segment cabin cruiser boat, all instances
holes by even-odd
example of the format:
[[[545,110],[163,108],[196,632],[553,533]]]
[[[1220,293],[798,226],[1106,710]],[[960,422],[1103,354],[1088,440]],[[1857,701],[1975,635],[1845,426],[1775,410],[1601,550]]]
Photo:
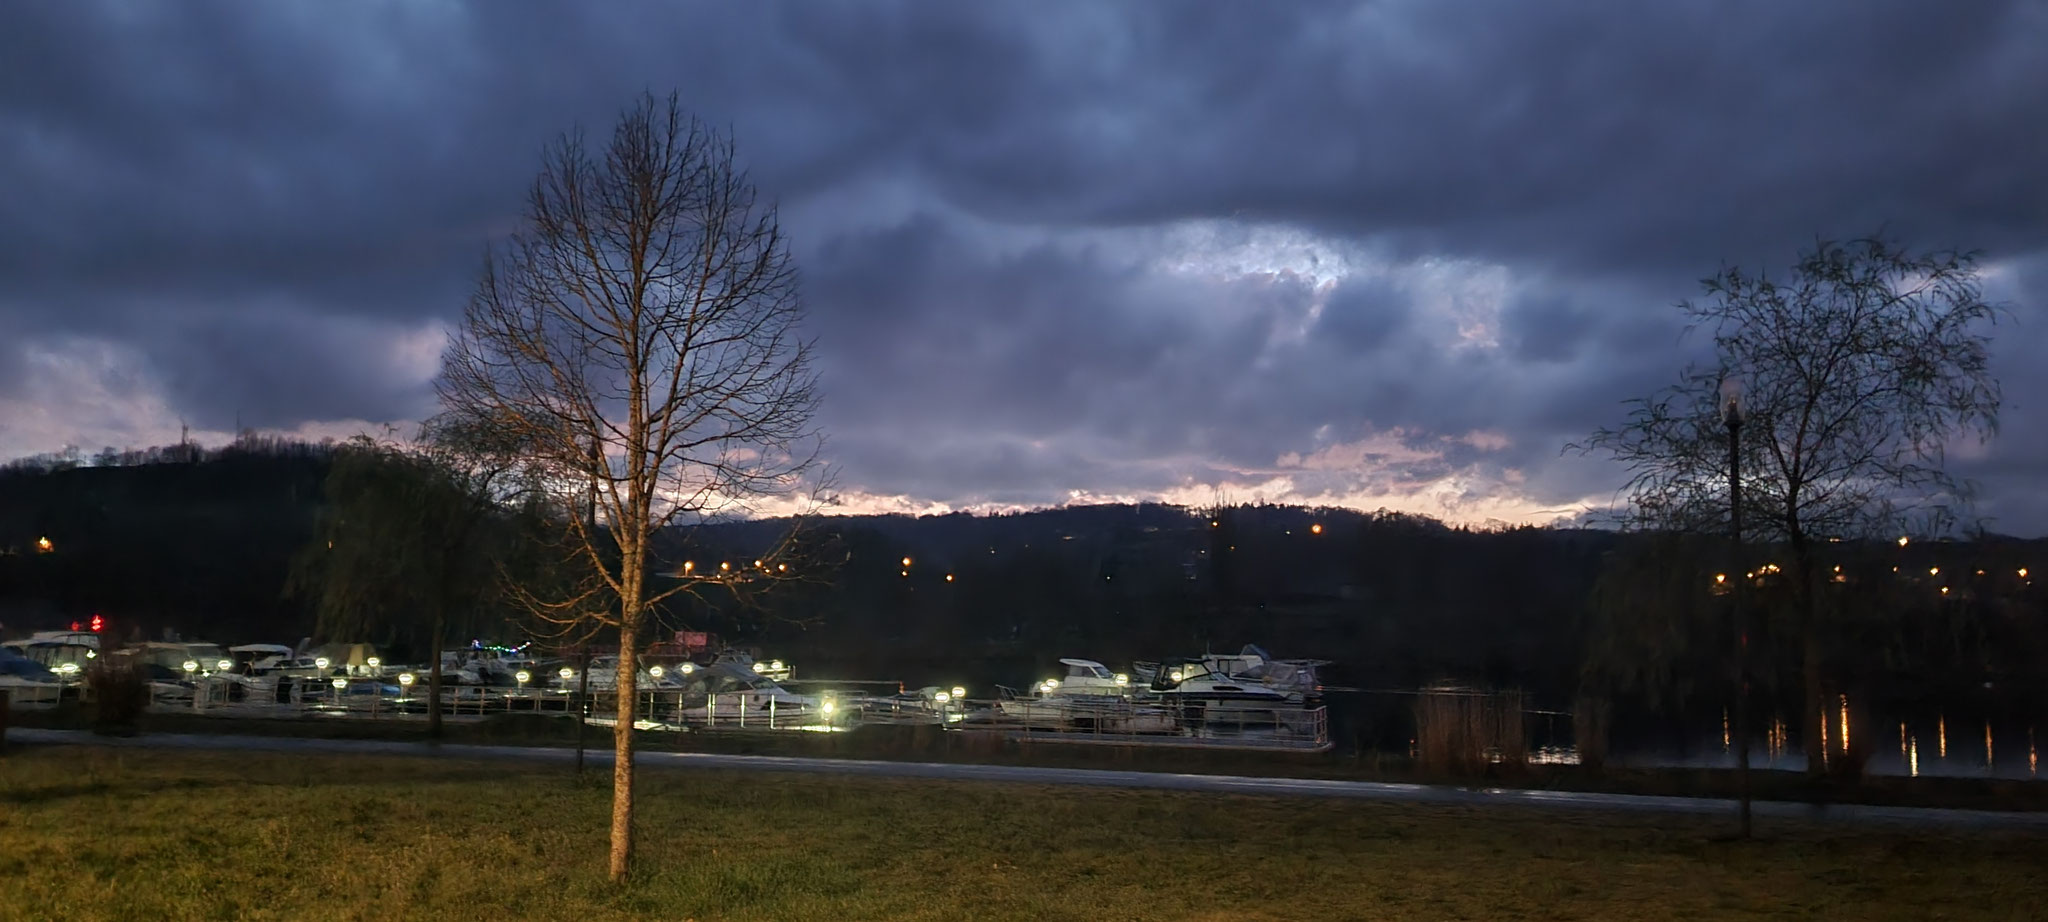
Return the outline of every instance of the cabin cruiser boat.
[[[1066,696],[1099,695],[1126,697],[1134,692],[1128,675],[1114,673],[1101,663],[1091,660],[1072,658],[1062,658],[1059,662],[1067,667],[1066,675],[1057,681],[1054,687]]]
[[[1097,661],[1066,657],[1059,661],[1068,668],[1064,678],[1044,680],[1027,695],[1019,695],[1013,690],[999,688],[998,713],[1032,728],[1093,730],[1122,733],[1171,732],[1177,726],[1170,712],[1153,704],[1133,701],[1132,696],[1142,690],[1132,686],[1129,676],[1114,673]]]
[[[0,690],[8,691],[15,704],[40,703],[54,703],[60,698],[64,685],[59,674],[43,664],[20,654],[13,647],[0,647]]]
[[[576,663],[568,661],[546,664],[553,669],[546,683],[565,691],[573,691],[586,687],[591,691],[611,691],[617,688],[618,658],[615,654],[592,657],[587,667],[587,676],[579,675]],[[678,671],[677,667],[664,666],[658,663],[648,663],[637,668],[635,686],[639,690],[676,690],[683,687],[682,679],[685,674]],[[690,671],[694,672],[697,667],[692,665]],[[569,671],[565,677],[563,670]]]
[[[1264,686],[1301,699],[1317,697],[1320,692],[1319,667],[1329,665],[1331,661],[1314,659],[1276,659],[1256,644],[1246,644],[1238,654],[1206,654],[1199,658],[1203,672],[1223,677],[1227,684]],[[1157,688],[1163,664],[1156,662],[1138,662],[1133,664],[1134,677],[1141,683]],[[1194,658],[1188,658],[1175,662],[1185,663]],[[1174,670],[1170,667],[1165,670],[1169,674]]]
[[[663,688],[655,702],[655,711],[673,710],[679,719],[721,721],[736,718],[767,720],[772,713],[777,720],[796,718],[813,721],[821,718],[827,723],[844,718],[844,713],[832,696],[798,694],[783,687],[775,680],[753,669],[751,663],[726,662],[690,668],[685,673],[683,665],[664,673],[664,680],[674,679],[673,684]]]
[[[1303,693],[1269,686],[1255,679],[1233,676],[1211,667],[1211,657],[1190,657],[1161,662],[1149,686],[1153,695],[1159,700],[1184,706],[1277,707],[1300,707],[1304,700]]]
[[[98,654],[99,638],[95,633],[75,631],[49,631],[35,633],[28,638],[9,641],[0,646],[19,656],[44,666],[61,680],[76,678]]]

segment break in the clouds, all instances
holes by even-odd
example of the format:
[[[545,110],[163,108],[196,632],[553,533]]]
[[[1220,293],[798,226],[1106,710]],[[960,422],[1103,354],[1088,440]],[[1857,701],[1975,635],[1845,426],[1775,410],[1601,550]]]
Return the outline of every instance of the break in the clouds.
[[[782,203],[824,362],[825,423],[847,508],[999,508],[1109,499],[1253,499],[1400,508],[1465,520],[1545,521],[1612,499],[1620,473],[1601,460],[1559,455],[1563,442],[1622,414],[1620,401],[1669,381],[1690,353],[1670,306],[1725,261],[1782,266],[1807,241],[1886,229],[1909,244],[1983,249],[1990,291],[2014,310],[1995,346],[2009,401],[2000,438],[1958,462],[2001,529],[2048,532],[2048,418],[2042,305],[2048,296],[2048,7],[2032,2],[1546,4],[1385,0],[1359,3],[980,3],[558,5],[517,3],[31,3],[0,14],[0,455],[168,441],[184,425],[219,438],[238,424],[310,435],[347,432],[431,413],[436,354],[488,241],[514,225],[542,143],[578,123],[600,133],[636,92],[676,88],[701,115],[733,128],[760,187]]]

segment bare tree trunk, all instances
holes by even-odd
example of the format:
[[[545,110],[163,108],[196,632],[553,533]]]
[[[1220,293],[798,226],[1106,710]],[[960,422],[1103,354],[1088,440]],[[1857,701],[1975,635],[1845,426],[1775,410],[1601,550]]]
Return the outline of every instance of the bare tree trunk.
[[[1812,614],[1810,604],[1802,601],[1801,606],[1804,610],[1802,670],[1804,707],[1802,736],[1808,776],[1818,776],[1826,770],[1828,745],[1825,736],[1829,732],[1822,726],[1828,715],[1827,698],[1823,682],[1821,655],[1821,632]]]
[[[632,852],[634,748],[633,734],[636,714],[637,646],[637,630],[640,622],[639,599],[640,578],[637,573],[629,569],[624,580],[627,591],[623,594],[620,627],[620,647],[616,670],[617,703],[614,742],[614,791],[610,847],[610,877],[615,882],[623,882],[628,874]],[[627,554],[628,559],[638,558],[633,554]]]

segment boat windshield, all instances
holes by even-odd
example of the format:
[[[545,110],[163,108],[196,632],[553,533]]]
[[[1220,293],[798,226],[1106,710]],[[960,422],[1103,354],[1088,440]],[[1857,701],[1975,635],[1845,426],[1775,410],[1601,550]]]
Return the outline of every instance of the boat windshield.
[[[1162,664],[1153,684],[1158,688],[1171,688],[1184,682],[1196,680],[1211,675],[1213,671],[1199,659]]]
[[[1107,668],[1098,664],[1087,664],[1069,663],[1068,678],[1088,678],[1113,680],[1114,676]]]

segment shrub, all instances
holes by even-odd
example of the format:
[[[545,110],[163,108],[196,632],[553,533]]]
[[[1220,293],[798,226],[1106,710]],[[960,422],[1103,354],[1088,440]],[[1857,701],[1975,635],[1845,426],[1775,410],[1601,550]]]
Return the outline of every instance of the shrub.
[[[142,663],[132,656],[118,655],[110,652],[95,659],[85,670],[85,686],[94,701],[93,726],[96,732],[132,732],[138,720],[150,704],[151,690],[147,673]]]

